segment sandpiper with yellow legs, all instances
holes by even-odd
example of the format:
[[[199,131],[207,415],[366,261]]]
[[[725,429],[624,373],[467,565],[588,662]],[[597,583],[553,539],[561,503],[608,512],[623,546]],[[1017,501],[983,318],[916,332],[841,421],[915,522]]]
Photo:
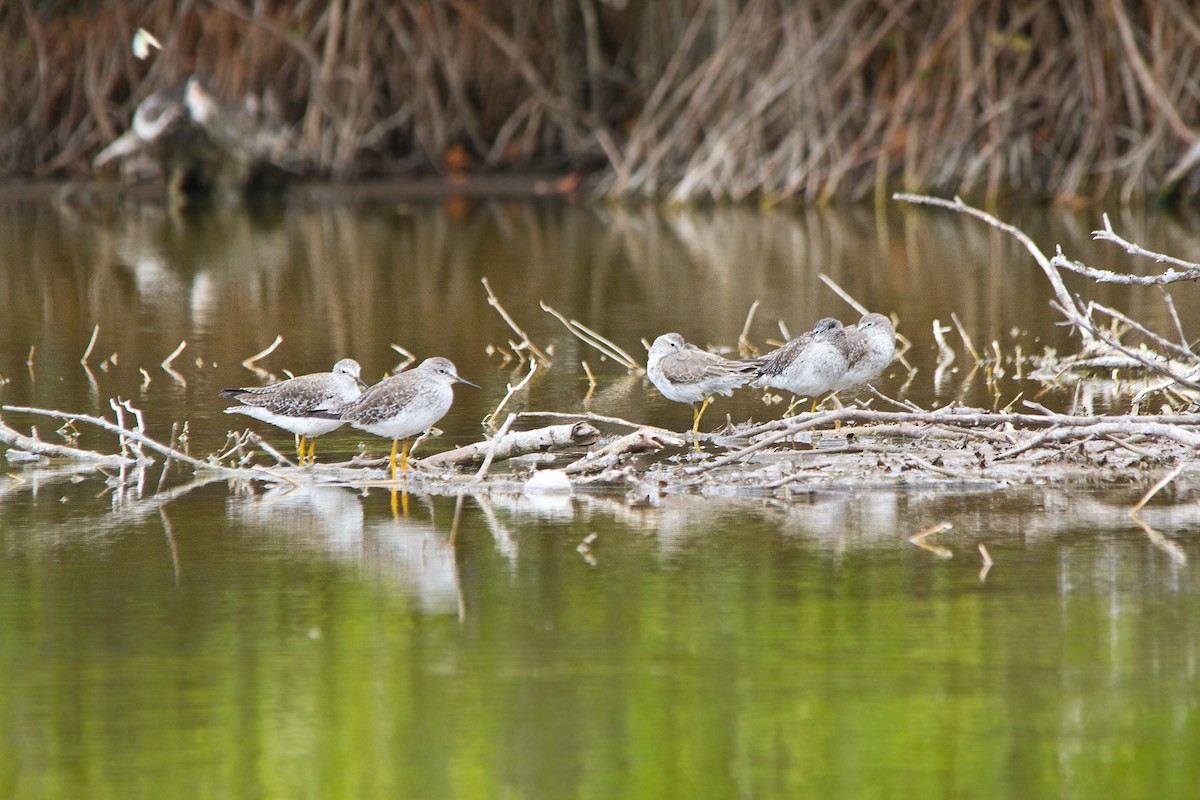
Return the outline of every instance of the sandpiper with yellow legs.
[[[343,426],[344,421],[336,417],[330,418],[329,411],[344,406],[359,397],[366,384],[360,379],[361,367],[355,360],[347,358],[339,361],[334,365],[332,371],[302,375],[266,386],[223,389],[218,396],[238,401],[241,405],[225,409],[225,413],[245,415],[291,432],[296,436],[298,458],[301,464],[315,462],[316,438]],[[310,445],[306,454],[306,439]]]
[[[393,481],[397,479],[396,456],[400,448],[400,475],[407,476],[408,439],[433,427],[449,410],[453,402],[453,385],[457,383],[480,388],[475,384],[458,376],[455,365],[446,358],[434,357],[426,360],[416,367],[380,381],[340,410],[340,419],[353,427],[391,440],[390,473]]]
[[[680,334],[672,332],[658,336],[649,350],[647,365],[647,376],[664,397],[672,401],[691,404],[693,411],[692,439],[694,447],[699,450],[698,430],[700,419],[715,394],[729,396],[754,376],[755,366],[752,362],[735,361],[701,349],[685,341]]]

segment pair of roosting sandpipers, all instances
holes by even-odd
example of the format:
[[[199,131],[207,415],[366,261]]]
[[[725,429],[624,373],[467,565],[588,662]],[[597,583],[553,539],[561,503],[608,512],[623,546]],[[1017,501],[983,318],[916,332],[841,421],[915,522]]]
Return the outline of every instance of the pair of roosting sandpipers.
[[[895,354],[895,330],[889,318],[879,314],[866,314],[855,327],[845,328],[834,318],[821,319],[812,330],[789,341],[785,346],[758,359],[732,360],[688,344],[678,332],[659,335],[649,350],[646,375],[667,399],[693,405],[693,442],[698,444],[698,422],[714,395],[731,396],[734,390],[746,386],[779,388],[798,396],[815,397],[861,385],[889,366]],[[453,362],[437,356],[369,387],[360,379],[360,365],[351,358],[338,361],[331,372],[308,374],[266,386],[222,390],[220,396],[240,401],[241,405],[225,409],[275,425],[296,435],[300,463],[315,461],[316,438],[346,424],[392,441],[390,464],[392,480],[396,478],[396,454],[400,448],[402,475],[407,471],[408,440],[434,426],[449,410],[453,401],[452,385],[459,383],[480,388],[459,376]]]

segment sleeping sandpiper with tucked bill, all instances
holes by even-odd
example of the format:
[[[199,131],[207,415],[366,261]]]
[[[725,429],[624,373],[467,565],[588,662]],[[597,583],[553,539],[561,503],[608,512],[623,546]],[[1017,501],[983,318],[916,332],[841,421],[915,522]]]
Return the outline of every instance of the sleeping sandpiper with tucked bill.
[[[241,405],[225,409],[225,413],[245,415],[291,432],[296,436],[298,457],[301,464],[315,462],[316,438],[337,429],[343,424],[343,420],[317,415],[343,406],[358,397],[366,385],[360,378],[361,368],[355,360],[347,358],[338,361],[330,372],[313,373],[292,378],[266,386],[256,387],[228,388],[221,391],[219,396],[238,401]],[[307,455],[305,451],[306,438],[311,443]]]
[[[849,344],[846,332],[841,323],[834,318],[823,318],[811,330],[792,339],[782,347],[758,360],[758,376],[751,385],[758,388],[772,387],[787,391],[798,397],[811,397],[815,406],[818,396],[835,390],[844,379],[848,368]]]
[[[846,328],[848,347],[848,364],[846,372],[834,391],[840,391],[864,384],[881,373],[890,365],[895,355],[896,332],[892,322],[887,316],[876,313],[870,313],[863,316],[856,326]]]
[[[658,336],[649,350],[647,365],[647,376],[655,387],[669,400],[692,404],[694,419],[692,430],[693,445],[698,449],[698,429],[700,418],[715,394],[729,396],[754,376],[755,366],[753,362],[734,361],[701,349],[685,341],[680,334],[672,332]]]
[[[455,365],[446,358],[435,357],[424,360],[419,366],[380,381],[338,411],[340,420],[347,422],[353,427],[381,437],[392,439],[390,470],[392,481],[396,480],[396,448],[402,444],[401,459],[401,475],[407,475],[408,440],[434,426],[449,410],[453,402],[453,384],[460,383],[479,389],[477,385],[458,376]]]

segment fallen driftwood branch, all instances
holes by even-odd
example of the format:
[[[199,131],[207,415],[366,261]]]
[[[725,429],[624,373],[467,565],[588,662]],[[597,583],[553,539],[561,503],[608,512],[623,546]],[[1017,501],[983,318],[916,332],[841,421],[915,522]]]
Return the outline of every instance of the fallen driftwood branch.
[[[62,458],[86,463],[92,467],[110,467],[115,468],[134,465],[140,462],[136,459],[116,454],[110,455],[49,443],[20,433],[9,426],[0,417],[0,443],[6,444],[18,451],[51,458]]]
[[[434,467],[467,466],[481,464],[490,449],[493,453],[493,460],[506,460],[517,456],[559,448],[590,445],[599,439],[601,433],[585,420],[571,424],[555,425],[528,431],[512,432],[488,441],[479,442],[422,458],[418,463],[423,466]]]
[[[0,409],[7,412],[24,413],[60,419],[84,422],[115,434],[120,437],[142,444],[169,458],[188,464],[199,470],[211,470],[224,474],[239,475],[249,470],[231,468],[215,463],[197,459],[179,451],[165,446],[141,432],[123,427],[103,418],[80,414],[72,414],[59,411],[19,406],[3,405]],[[134,463],[153,463],[153,459],[145,458]]]
[[[615,467],[628,455],[659,451],[666,447],[681,447],[686,445],[687,441],[685,437],[675,434],[667,434],[660,429],[645,427],[621,437],[586,455],[564,468],[569,475],[601,472]]]

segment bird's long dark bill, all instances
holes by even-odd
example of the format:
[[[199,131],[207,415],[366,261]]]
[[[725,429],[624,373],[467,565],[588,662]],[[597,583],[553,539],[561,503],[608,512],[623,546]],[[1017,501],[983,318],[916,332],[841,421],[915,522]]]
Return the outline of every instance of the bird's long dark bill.
[[[360,378],[355,378],[356,382],[365,390],[370,388],[370,385],[364,381]]]
[[[462,384],[481,390],[481,387],[471,382],[460,377],[456,377],[456,382]]]

